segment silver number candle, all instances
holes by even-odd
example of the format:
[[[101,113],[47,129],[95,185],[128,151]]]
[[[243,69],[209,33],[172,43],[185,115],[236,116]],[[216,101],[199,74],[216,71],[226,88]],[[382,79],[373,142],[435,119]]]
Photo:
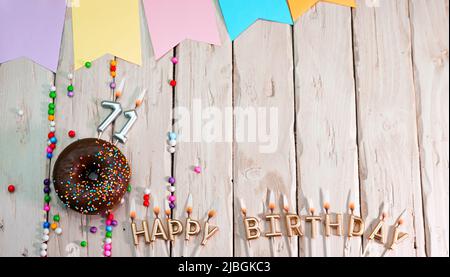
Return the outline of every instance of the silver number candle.
[[[131,110],[124,112],[124,116],[129,119],[120,131],[115,133],[114,136],[114,138],[118,140],[120,143],[125,144],[127,141],[128,140],[127,135],[137,120],[138,116],[136,110]]]
[[[104,132],[109,125],[113,123],[122,112],[122,108],[120,103],[109,101],[102,101],[102,103],[101,104],[103,108],[107,108],[112,110],[112,111],[104,121],[99,125],[97,129],[99,133],[99,136]]]

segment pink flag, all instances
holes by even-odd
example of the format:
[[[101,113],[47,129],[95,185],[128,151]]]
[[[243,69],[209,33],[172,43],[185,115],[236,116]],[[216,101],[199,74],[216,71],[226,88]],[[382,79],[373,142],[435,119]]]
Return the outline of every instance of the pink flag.
[[[217,45],[220,45],[220,39],[215,14],[215,8],[211,0],[197,0],[193,1],[181,0],[144,0],[144,4],[147,21],[156,59],[160,58],[182,41],[186,39],[191,39]]]

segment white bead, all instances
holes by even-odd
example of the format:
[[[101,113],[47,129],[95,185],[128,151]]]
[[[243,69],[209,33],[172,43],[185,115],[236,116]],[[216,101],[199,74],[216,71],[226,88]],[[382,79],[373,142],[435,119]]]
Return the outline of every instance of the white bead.
[[[48,246],[46,243],[42,243],[40,248],[42,249],[40,250],[47,250]]]
[[[51,231],[47,228],[44,228],[43,234],[46,235],[48,235],[50,232]]]
[[[43,250],[40,252],[40,256],[42,257],[46,257],[47,255],[47,251]]]
[[[176,148],[174,147],[169,147],[168,150],[168,152],[172,154],[176,152]]]
[[[175,192],[176,191],[176,187],[174,186],[168,186],[168,191],[171,192]]]
[[[56,128],[55,127],[51,127],[49,128],[50,132],[55,132],[56,130]]]
[[[111,244],[112,243],[112,239],[110,238],[106,238],[105,241],[106,244]]]
[[[71,80],[73,79],[73,74],[71,73],[68,74],[68,79]]]
[[[169,140],[168,144],[173,147],[177,145],[177,141],[175,140]]]
[[[43,237],[42,238],[44,242],[47,242],[49,240],[49,236],[47,235],[43,235]]]
[[[17,113],[19,116],[23,116],[24,115],[24,111],[20,109],[17,111]]]
[[[55,86],[51,86],[50,91],[56,91],[56,87]]]
[[[149,195],[151,193],[150,189],[147,188],[144,190],[144,194]]]
[[[54,121],[50,121],[50,125],[51,127],[55,127],[56,126],[56,122]]]
[[[55,231],[56,234],[59,235],[62,233],[62,228],[56,228]]]

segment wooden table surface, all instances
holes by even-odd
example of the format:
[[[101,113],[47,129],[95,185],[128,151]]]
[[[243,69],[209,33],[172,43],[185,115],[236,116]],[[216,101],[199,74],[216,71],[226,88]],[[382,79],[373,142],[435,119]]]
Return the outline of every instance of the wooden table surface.
[[[148,88],[148,93],[128,143],[121,147],[133,167],[132,191],[115,213],[120,223],[113,233],[114,256],[322,256],[360,256],[368,237],[346,241],[346,236],[319,237],[311,241],[308,227],[304,238],[290,240],[284,236],[271,241],[263,237],[251,243],[250,252],[245,241],[239,199],[244,199],[249,216],[260,216],[266,212],[267,191],[273,191],[278,201],[286,194],[291,211],[306,215],[306,198],[311,198],[318,211],[322,212],[323,191],[329,191],[332,212],[346,213],[349,199],[357,199],[357,212],[367,221],[368,230],[374,223],[384,202],[390,226],[404,209],[405,229],[410,237],[394,251],[385,252],[385,247],[374,243],[370,250],[370,256],[449,256],[449,0],[359,1],[356,10],[321,2],[292,26],[259,21],[233,42],[229,41],[221,16],[219,22],[223,45],[215,46],[189,41],[183,42],[159,61],[155,61],[143,14],[142,19],[143,66],[137,66],[118,59],[118,82],[126,76],[127,83],[122,105],[129,107],[143,88]],[[78,138],[95,137],[97,125],[107,113],[99,103],[112,97],[108,87],[110,54],[94,62],[91,69],[80,69],[74,73],[75,98],[66,97],[67,76],[73,65],[71,17],[68,11],[58,73],[54,74],[26,59],[0,64],[0,256],[38,256],[43,218],[43,180],[51,168],[44,155],[48,130],[47,111],[49,87],[54,81],[58,89],[56,120],[59,141],[56,155],[73,140],[66,135],[69,129],[76,130]],[[162,206],[167,195],[166,180],[170,175],[176,176],[177,218],[186,218],[183,208],[189,193],[193,196],[193,216],[203,221],[209,209],[214,208],[218,214],[211,222],[221,229],[204,248],[199,246],[200,237],[186,245],[180,239],[169,250],[162,240],[151,246],[141,245],[137,250],[133,245],[128,216],[131,201],[135,200],[140,218],[154,218],[141,206],[143,190],[147,187]],[[62,235],[51,234],[48,256],[101,256],[104,220],[98,216],[83,216],[65,208],[53,193],[52,214],[61,214]],[[246,132],[243,118],[224,110],[276,108],[278,112],[277,151],[261,151],[262,143],[232,139]],[[195,141],[195,131],[174,120],[177,107],[191,112],[199,105],[222,112],[222,130],[232,130],[219,141]],[[184,136],[173,156],[167,152],[167,132],[173,130]],[[204,169],[200,175],[194,174],[191,167],[198,164]],[[7,184],[15,184],[17,190],[12,195],[6,191]],[[167,82],[174,77],[178,83],[174,92]],[[102,230],[94,234],[88,233],[89,226],[97,226]],[[181,61],[175,66],[169,61],[174,54]],[[78,245],[83,239],[89,243],[84,249]],[[17,114],[18,109],[25,111],[23,117]],[[192,126],[199,119],[191,117]]]

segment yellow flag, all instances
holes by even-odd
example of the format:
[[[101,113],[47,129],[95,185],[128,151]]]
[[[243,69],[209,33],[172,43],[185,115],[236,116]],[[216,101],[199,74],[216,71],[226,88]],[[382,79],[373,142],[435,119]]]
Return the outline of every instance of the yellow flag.
[[[77,5],[72,5],[73,34],[74,52],[74,60],[75,70],[83,66],[86,61],[92,61],[106,54],[114,55],[120,58],[136,64],[141,64],[141,45],[139,4],[138,0],[77,0]]]
[[[337,4],[352,7],[356,7],[356,3],[355,0],[288,0],[288,2],[291,13],[293,20],[296,20],[307,11],[319,2],[325,2]]]

